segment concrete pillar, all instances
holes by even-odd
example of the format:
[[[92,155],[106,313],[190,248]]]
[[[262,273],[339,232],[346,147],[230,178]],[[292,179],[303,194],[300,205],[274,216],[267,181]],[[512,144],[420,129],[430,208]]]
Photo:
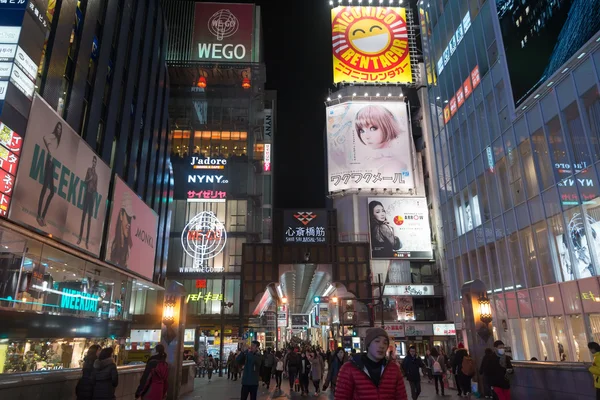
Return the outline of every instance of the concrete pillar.
[[[169,364],[169,385],[168,389],[167,400],[178,400],[181,383],[183,357],[184,343],[184,333],[186,321],[187,304],[186,303],[186,291],[181,283],[174,281],[170,281],[164,294],[163,305],[163,310],[161,330],[161,343],[165,346],[165,350],[167,354],[167,361]]]
[[[477,279],[466,283],[462,287],[461,291],[464,314],[463,330],[466,334],[469,354],[473,359],[475,363],[477,372],[478,372],[486,348],[493,348],[493,340],[492,323],[483,323],[480,319],[481,315],[479,298],[483,295],[487,296],[487,286],[480,280]],[[483,377],[476,373],[472,380],[478,382],[478,390],[481,394],[483,390]]]

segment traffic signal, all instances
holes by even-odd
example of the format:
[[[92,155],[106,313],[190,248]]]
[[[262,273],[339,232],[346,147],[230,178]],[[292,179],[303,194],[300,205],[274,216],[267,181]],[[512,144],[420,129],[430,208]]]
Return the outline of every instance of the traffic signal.
[[[353,329],[352,337],[353,335],[354,337],[358,336],[358,333],[356,329]]]
[[[319,303],[321,302],[321,297],[319,296],[315,296],[314,299],[314,303],[318,304]]]

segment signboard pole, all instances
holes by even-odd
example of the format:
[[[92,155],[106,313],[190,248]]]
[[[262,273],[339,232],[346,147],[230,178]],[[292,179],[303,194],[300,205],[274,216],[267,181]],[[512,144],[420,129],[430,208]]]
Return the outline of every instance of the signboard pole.
[[[223,367],[224,353],[224,339],[225,341],[224,332],[224,308],[225,300],[222,300],[221,303],[220,316],[221,320],[220,339],[220,348],[219,367],[218,365],[219,371],[219,377],[223,377],[223,370],[222,365]],[[225,275],[223,275],[221,285],[221,293],[224,294],[225,292]]]
[[[383,292],[383,287],[381,278],[381,274],[378,274],[379,297],[379,301],[381,306],[381,324],[383,329],[385,329],[384,315],[384,311]]]

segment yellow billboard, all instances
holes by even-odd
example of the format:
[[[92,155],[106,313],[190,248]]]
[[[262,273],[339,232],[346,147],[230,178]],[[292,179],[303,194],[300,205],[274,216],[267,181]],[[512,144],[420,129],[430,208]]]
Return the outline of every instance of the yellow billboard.
[[[399,7],[340,7],[332,8],[332,36],[334,79],[335,83],[345,82],[366,83],[412,83],[412,78],[408,39],[408,30],[406,20],[406,9]]]

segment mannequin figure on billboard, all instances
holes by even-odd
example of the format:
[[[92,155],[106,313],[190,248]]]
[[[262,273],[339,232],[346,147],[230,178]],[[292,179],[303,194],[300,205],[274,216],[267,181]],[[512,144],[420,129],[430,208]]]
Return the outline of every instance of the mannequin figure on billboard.
[[[363,163],[369,164],[375,167],[379,173],[386,175],[392,175],[409,170],[404,161],[399,159],[397,150],[401,143],[399,139],[402,132],[397,120],[389,109],[380,105],[369,105],[364,107],[356,114],[355,123],[355,129],[359,140],[366,148],[359,157]]]
[[[387,220],[386,212],[382,204],[378,201],[371,201],[369,204],[369,213],[371,233],[371,242],[372,256],[375,258],[392,258],[394,255],[394,251],[399,250],[402,246],[402,244],[398,237],[394,235],[394,231]]]
[[[46,148],[47,152],[44,170],[44,179],[42,188],[39,196],[37,221],[40,226],[46,226],[45,217],[55,192],[54,181],[54,170],[53,155],[58,149],[62,134],[62,123],[58,122],[52,132],[43,137],[43,142]],[[45,206],[43,206],[46,193],[49,189],[49,194],[46,200]]]

